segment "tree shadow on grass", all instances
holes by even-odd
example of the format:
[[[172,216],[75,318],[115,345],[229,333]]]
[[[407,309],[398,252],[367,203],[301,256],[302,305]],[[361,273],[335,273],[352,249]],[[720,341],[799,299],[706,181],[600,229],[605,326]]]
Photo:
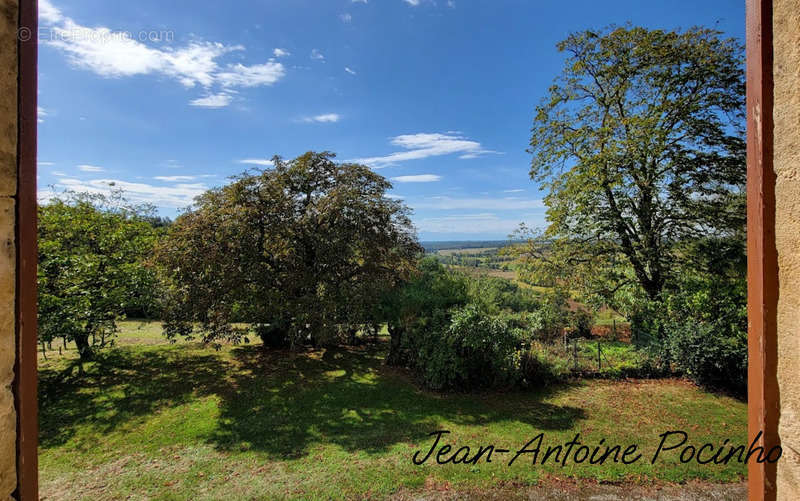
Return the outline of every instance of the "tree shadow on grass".
[[[65,444],[83,428],[89,429],[85,443],[76,442],[76,450],[96,446],[95,438],[141,422],[162,408],[179,406],[211,394],[220,399],[217,427],[206,440],[222,451],[258,450],[275,459],[305,457],[314,444],[335,444],[350,452],[378,453],[403,442],[422,447],[431,432],[440,429],[446,421],[458,425],[486,425],[498,422],[524,422],[539,430],[567,430],[586,417],[581,408],[555,405],[545,401],[557,391],[441,395],[420,390],[404,371],[383,366],[384,350],[379,345],[359,348],[334,348],[312,352],[266,351],[254,346],[233,348],[230,358],[223,354],[183,346],[138,348],[118,348],[100,352],[84,376],[74,376],[55,368],[46,367],[40,370],[40,443],[44,449]]]
[[[231,369],[230,365],[215,353],[201,354],[182,347],[159,348],[161,349],[136,349],[118,348],[99,352],[83,377],[59,367],[39,369],[40,445],[45,448],[61,445],[71,439],[82,425],[90,426],[93,433],[106,434],[131,421],[151,414],[163,406],[176,406],[188,402],[197,395],[206,395],[223,391],[226,384],[225,376]]]
[[[585,418],[584,410],[576,407],[554,405],[544,401],[560,389],[543,392],[440,395],[422,391],[414,385],[404,373],[381,365],[384,353],[378,346],[361,348],[330,348],[321,353],[295,354],[284,352],[264,352],[255,347],[237,347],[233,354],[240,367],[235,373],[232,391],[222,395],[219,427],[210,440],[221,450],[251,449],[264,452],[275,458],[305,457],[313,443],[335,444],[349,452],[362,451],[373,453],[385,451],[394,444],[427,442],[430,433],[441,428],[444,421],[462,425],[485,425],[500,421],[516,421],[529,424],[538,430],[563,430],[572,428],[576,421]]]

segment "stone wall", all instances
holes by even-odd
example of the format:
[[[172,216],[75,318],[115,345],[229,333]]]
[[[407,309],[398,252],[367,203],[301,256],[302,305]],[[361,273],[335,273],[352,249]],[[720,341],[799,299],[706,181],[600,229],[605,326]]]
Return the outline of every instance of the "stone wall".
[[[15,274],[16,267],[15,246],[15,199],[17,183],[17,89],[18,60],[17,49],[18,5],[17,0],[0,0],[0,499],[8,499],[16,486],[16,422],[13,397],[11,389],[15,356]]]
[[[780,406],[779,433],[784,453],[783,458],[778,462],[777,479],[778,500],[800,500],[800,2],[796,0],[773,0],[774,68],[774,167],[776,175],[776,241],[779,271],[779,298],[777,316],[778,350],[778,378],[780,390]]]

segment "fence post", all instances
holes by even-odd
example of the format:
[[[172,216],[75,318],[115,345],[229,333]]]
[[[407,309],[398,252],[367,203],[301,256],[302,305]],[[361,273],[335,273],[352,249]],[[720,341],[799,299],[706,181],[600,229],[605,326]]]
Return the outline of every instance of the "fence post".
[[[601,369],[601,349],[600,342],[598,339],[597,344],[598,354],[597,358],[598,362],[598,371],[602,370]]]

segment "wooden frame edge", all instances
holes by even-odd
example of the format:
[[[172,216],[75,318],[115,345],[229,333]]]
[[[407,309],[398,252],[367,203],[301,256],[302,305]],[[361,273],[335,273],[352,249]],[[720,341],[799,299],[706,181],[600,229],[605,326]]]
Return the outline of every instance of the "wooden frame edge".
[[[17,420],[17,486],[15,497],[20,501],[30,501],[38,499],[38,414],[37,391],[37,265],[38,258],[37,237],[37,116],[38,0],[19,0],[18,59],[18,130],[16,220],[15,232],[16,250],[16,348],[15,377],[13,387]]]
[[[775,174],[773,168],[773,79],[772,0],[746,0],[747,150],[747,248],[748,270],[748,434],[751,443],[759,433],[764,433],[756,444],[768,449],[781,443],[778,434],[779,396],[777,377],[777,317],[778,281],[777,251],[775,241]],[[776,480],[777,464],[748,462],[748,498],[752,501],[770,501],[776,499]]]

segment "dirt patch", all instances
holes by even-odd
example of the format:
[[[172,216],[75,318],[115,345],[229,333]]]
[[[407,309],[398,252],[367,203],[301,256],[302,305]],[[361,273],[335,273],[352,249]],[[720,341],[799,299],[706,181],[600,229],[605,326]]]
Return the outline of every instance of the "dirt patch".
[[[491,489],[459,491],[451,489],[447,486],[437,486],[419,491],[400,491],[390,498],[395,501],[411,501],[478,500],[534,500],[567,501],[700,501],[706,500],[723,501],[738,501],[747,499],[747,482],[721,484],[698,482],[689,482],[685,484],[669,484],[649,486],[624,484],[620,485],[603,484],[587,481],[561,480],[548,480],[541,485],[535,486],[503,486]]]

